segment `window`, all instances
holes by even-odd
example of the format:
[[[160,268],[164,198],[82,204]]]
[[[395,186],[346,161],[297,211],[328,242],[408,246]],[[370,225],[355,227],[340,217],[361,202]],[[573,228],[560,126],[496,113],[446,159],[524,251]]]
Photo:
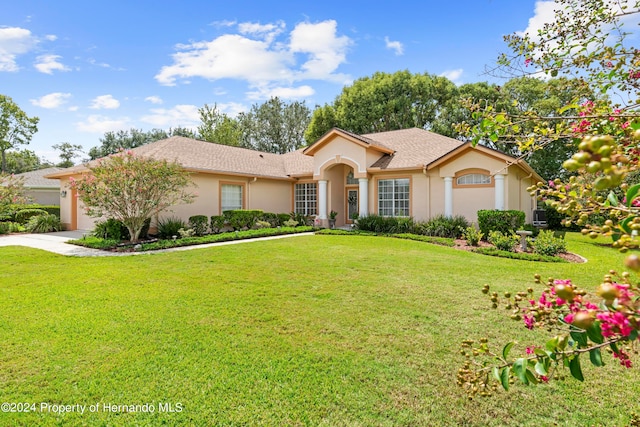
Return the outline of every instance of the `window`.
[[[221,184],[221,211],[234,210],[243,209],[243,185],[229,184]]]
[[[483,174],[475,173],[463,175],[457,178],[456,183],[458,185],[487,185],[491,184],[491,176]]]
[[[316,183],[302,183],[300,184],[295,184],[294,189],[294,212],[305,215],[317,215],[317,187]]]
[[[346,180],[346,184],[349,185],[358,184],[359,182],[360,181],[356,178],[354,178],[354,174],[353,171],[350,171],[347,176]]]
[[[378,214],[382,216],[399,216],[406,217],[410,215],[409,202],[409,178],[404,178],[402,179],[386,179],[378,181]]]

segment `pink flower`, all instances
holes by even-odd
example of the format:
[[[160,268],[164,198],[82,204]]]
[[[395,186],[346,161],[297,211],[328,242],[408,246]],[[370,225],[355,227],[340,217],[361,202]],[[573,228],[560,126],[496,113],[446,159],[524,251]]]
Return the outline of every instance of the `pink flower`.
[[[549,381],[549,377],[544,375],[541,375],[540,378],[540,380],[546,383]]]
[[[621,349],[616,353],[616,352],[613,353],[613,357],[619,359],[621,365],[627,367],[625,368],[630,368],[632,367],[632,363],[629,358],[629,355]]]
[[[625,129],[629,127],[630,125],[630,124],[628,121],[626,122],[621,125],[622,129]]]
[[[535,320],[533,316],[529,315],[524,315],[523,318],[525,325],[528,329],[532,330],[534,327]]]
[[[532,63],[532,59],[530,58],[526,58],[524,62],[524,64],[527,68]]]
[[[549,180],[548,183],[549,187],[554,188],[555,188],[555,183],[551,180]]]
[[[574,314],[572,313],[570,313],[564,316],[564,321],[569,324],[572,323],[573,323],[574,318]]]
[[[613,312],[601,312],[596,316],[601,322],[602,335],[605,337],[611,337],[617,334],[627,337],[630,335],[633,329],[625,315],[619,312],[611,313]]]
[[[535,350],[535,347],[531,346],[532,347],[526,347],[526,354],[529,355],[534,354]]]

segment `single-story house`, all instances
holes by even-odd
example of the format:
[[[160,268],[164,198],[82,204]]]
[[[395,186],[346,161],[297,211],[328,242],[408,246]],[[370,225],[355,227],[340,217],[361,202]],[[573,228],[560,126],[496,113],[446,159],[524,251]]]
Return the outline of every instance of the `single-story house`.
[[[512,209],[524,211],[529,223],[536,204],[526,188],[542,179],[527,163],[483,146],[477,146],[417,128],[361,135],[334,128],[307,148],[284,154],[267,153],[175,136],[133,149],[136,154],[177,161],[192,174],[198,196],[193,204],[175,206],[172,212],[163,214],[187,218],[193,215],[220,215],[224,210],[241,209],[258,209],[268,212],[294,212],[316,216],[317,224],[326,225],[330,211],[338,212],[336,226],[352,222],[352,215],[411,216],[418,220],[426,220],[436,215],[462,215],[472,222],[477,222],[477,211],[483,209]],[[87,172],[86,166],[77,166],[51,174],[47,177],[60,179],[61,185],[68,193],[60,192],[61,219],[68,229],[91,229],[95,220],[87,216],[82,205],[68,185],[69,179]]]
[[[60,189],[60,181],[56,179],[45,178],[49,175],[60,172],[64,168],[54,167],[41,169],[23,173],[15,174],[15,177],[24,179],[25,195],[30,198],[32,203],[43,205],[59,205],[61,200]]]

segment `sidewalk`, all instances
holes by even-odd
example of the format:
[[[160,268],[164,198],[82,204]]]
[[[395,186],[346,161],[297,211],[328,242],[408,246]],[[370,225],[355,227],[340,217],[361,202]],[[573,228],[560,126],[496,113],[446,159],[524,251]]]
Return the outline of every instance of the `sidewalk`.
[[[40,249],[62,255],[69,256],[87,257],[96,256],[123,256],[142,255],[207,248],[217,246],[245,243],[249,242],[287,238],[297,236],[304,236],[313,235],[313,232],[284,235],[266,237],[196,245],[179,247],[154,251],[138,252],[112,252],[78,246],[66,243],[68,240],[79,239],[88,231],[77,230],[79,231],[68,231],[38,234],[15,234],[0,236],[0,247],[7,246],[23,246]]]

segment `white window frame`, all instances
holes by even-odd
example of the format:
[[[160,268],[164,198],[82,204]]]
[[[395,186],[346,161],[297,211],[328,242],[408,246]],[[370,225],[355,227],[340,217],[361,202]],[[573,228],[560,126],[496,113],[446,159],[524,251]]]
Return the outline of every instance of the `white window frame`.
[[[470,173],[457,177],[456,182],[456,186],[477,185],[491,185],[492,183],[491,176],[489,175],[478,173]]]
[[[317,183],[313,182],[308,182],[306,183],[298,183],[294,184],[294,212],[299,214],[308,215],[317,215],[318,203],[318,192]]]
[[[241,183],[225,182],[220,182],[220,207],[221,213],[229,210],[233,210],[244,209],[245,184]],[[239,188],[239,204],[237,199],[238,195],[237,191]],[[237,193],[235,194],[230,194],[231,189]],[[233,200],[228,200],[232,198],[233,196]]]
[[[387,179],[380,179],[377,181],[378,209],[378,214],[382,216],[399,217],[409,217],[411,213],[410,207],[411,189],[410,178],[389,178]]]

